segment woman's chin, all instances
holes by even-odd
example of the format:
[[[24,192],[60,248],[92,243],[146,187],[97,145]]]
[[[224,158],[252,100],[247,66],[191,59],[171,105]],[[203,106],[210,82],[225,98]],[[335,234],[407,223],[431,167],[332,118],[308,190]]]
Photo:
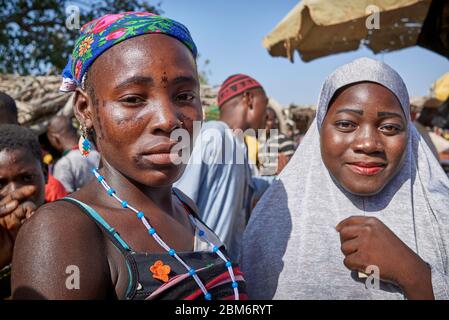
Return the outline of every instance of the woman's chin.
[[[180,168],[173,169],[175,168],[167,169],[153,170],[150,172],[143,173],[136,178],[138,179],[134,179],[141,184],[151,187],[162,187],[171,185],[178,180],[182,173],[182,169],[181,171]]]
[[[346,185],[342,185],[344,189],[352,194],[359,196],[370,197],[368,196],[373,196],[379,193],[384,189],[385,185],[377,186],[371,186],[364,184],[366,185],[349,185],[351,186]]]

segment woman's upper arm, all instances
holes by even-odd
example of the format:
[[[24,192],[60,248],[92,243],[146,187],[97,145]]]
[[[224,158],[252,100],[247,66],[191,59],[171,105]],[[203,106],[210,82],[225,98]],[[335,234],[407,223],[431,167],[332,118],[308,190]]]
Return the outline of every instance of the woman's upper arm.
[[[105,297],[110,286],[109,273],[105,244],[101,233],[95,224],[69,204],[59,203],[54,203],[41,207],[20,229],[14,248],[12,268],[12,291],[14,299],[101,299]]]

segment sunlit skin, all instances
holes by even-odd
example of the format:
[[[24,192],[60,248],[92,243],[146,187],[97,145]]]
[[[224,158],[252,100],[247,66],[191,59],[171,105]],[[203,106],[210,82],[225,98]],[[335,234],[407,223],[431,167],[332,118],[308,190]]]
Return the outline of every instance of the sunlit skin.
[[[367,196],[377,194],[391,181],[401,168],[403,163],[407,144],[407,122],[398,99],[390,90],[378,84],[365,82],[351,85],[345,88],[333,98],[321,129],[321,152],[323,161],[330,173],[343,188],[356,195]],[[433,295],[430,270],[426,263],[377,218],[368,216],[352,216],[338,223],[336,229],[340,236],[342,251],[345,257],[343,262],[347,269],[364,272],[368,266],[373,265],[379,267],[381,279],[391,281],[401,287],[408,299],[434,299]]]
[[[100,172],[121,198],[126,200],[133,206],[142,210],[160,236],[171,247],[178,251],[193,251],[194,232],[185,209],[172,193],[172,185],[182,173],[184,168],[182,164],[173,164],[171,148],[177,142],[169,138],[173,130],[184,127],[192,137],[193,121],[201,121],[202,116],[196,63],[192,54],[183,43],[169,36],[152,34],[129,39],[116,45],[97,58],[89,71],[87,83],[93,85],[93,90],[76,90],[74,111],[79,121],[93,132],[96,145],[102,156],[102,166]],[[103,299],[108,298],[124,298],[128,283],[128,272],[123,257],[110,241],[106,241],[98,227],[72,204],[60,202],[40,208],[24,227],[27,232],[19,234],[13,265],[24,266],[13,271],[13,293],[16,298]],[[91,205],[121,236],[136,252],[165,252],[152,238],[135,215],[112,200],[96,180],[70,196]],[[81,290],[65,290],[66,273],[57,271],[65,265],[77,265],[81,269]],[[41,224],[51,224],[55,227],[45,231],[47,239],[60,239],[49,244],[38,236],[24,236],[39,233]],[[48,253],[29,258],[30,252],[44,252]],[[44,261],[55,261],[49,266],[43,267]],[[59,245],[65,241],[70,242],[70,246]],[[37,270],[34,274],[28,270]],[[49,283],[48,277],[53,277]]]

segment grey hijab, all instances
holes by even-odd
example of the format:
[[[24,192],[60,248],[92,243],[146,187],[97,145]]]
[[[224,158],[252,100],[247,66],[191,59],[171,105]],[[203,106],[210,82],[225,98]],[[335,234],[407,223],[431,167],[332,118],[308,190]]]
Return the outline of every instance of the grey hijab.
[[[384,63],[362,57],[339,68],[330,75],[323,85],[318,104],[317,116],[292,159],[275,183],[269,188],[254,210],[244,235],[241,262],[251,299],[405,299],[399,286],[381,281],[378,288],[367,287],[364,280],[359,279],[356,273],[349,270],[343,264],[344,256],[340,249],[340,238],[334,227],[342,220],[353,215],[376,216],[425,261],[431,266],[433,291],[436,299],[449,299],[449,180],[429,148],[423,141],[409,118],[409,99],[406,87],[398,73]],[[321,158],[320,147],[320,128],[332,96],[340,87],[361,81],[368,81],[381,84],[396,95],[407,117],[409,136],[404,164],[399,172],[380,193],[369,197],[357,196],[344,190],[332,179]]]

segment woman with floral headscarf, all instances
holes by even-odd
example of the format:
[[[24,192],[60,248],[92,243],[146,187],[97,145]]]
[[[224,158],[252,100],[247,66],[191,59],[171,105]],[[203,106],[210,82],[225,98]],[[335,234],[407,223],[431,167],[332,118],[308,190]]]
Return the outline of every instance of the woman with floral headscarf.
[[[171,136],[174,131],[180,129],[185,130],[192,136],[193,122],[201,120],[202,112],[196,63],[197,50],[188,30],[177,21],[147,13],[129,12],[101,17],[84,26],[63,75],[62,91],[75,91],[74,110],[83,132],[79,145],[81,155],[87,155],[94,142],[102,158],[101,169],[93,168],[92,173],[96,179],[63,200],[41,207],[18,236],[13,263],[12,285],[14,298],[85,299],[245,299],[244,281],[238,267],[230,261],[220,240],[199,219],[192,201],[171,185],[182,175],[184,166],[177,151],[189,152],[189,145],[180,150],[175,150],[178,141]]]

